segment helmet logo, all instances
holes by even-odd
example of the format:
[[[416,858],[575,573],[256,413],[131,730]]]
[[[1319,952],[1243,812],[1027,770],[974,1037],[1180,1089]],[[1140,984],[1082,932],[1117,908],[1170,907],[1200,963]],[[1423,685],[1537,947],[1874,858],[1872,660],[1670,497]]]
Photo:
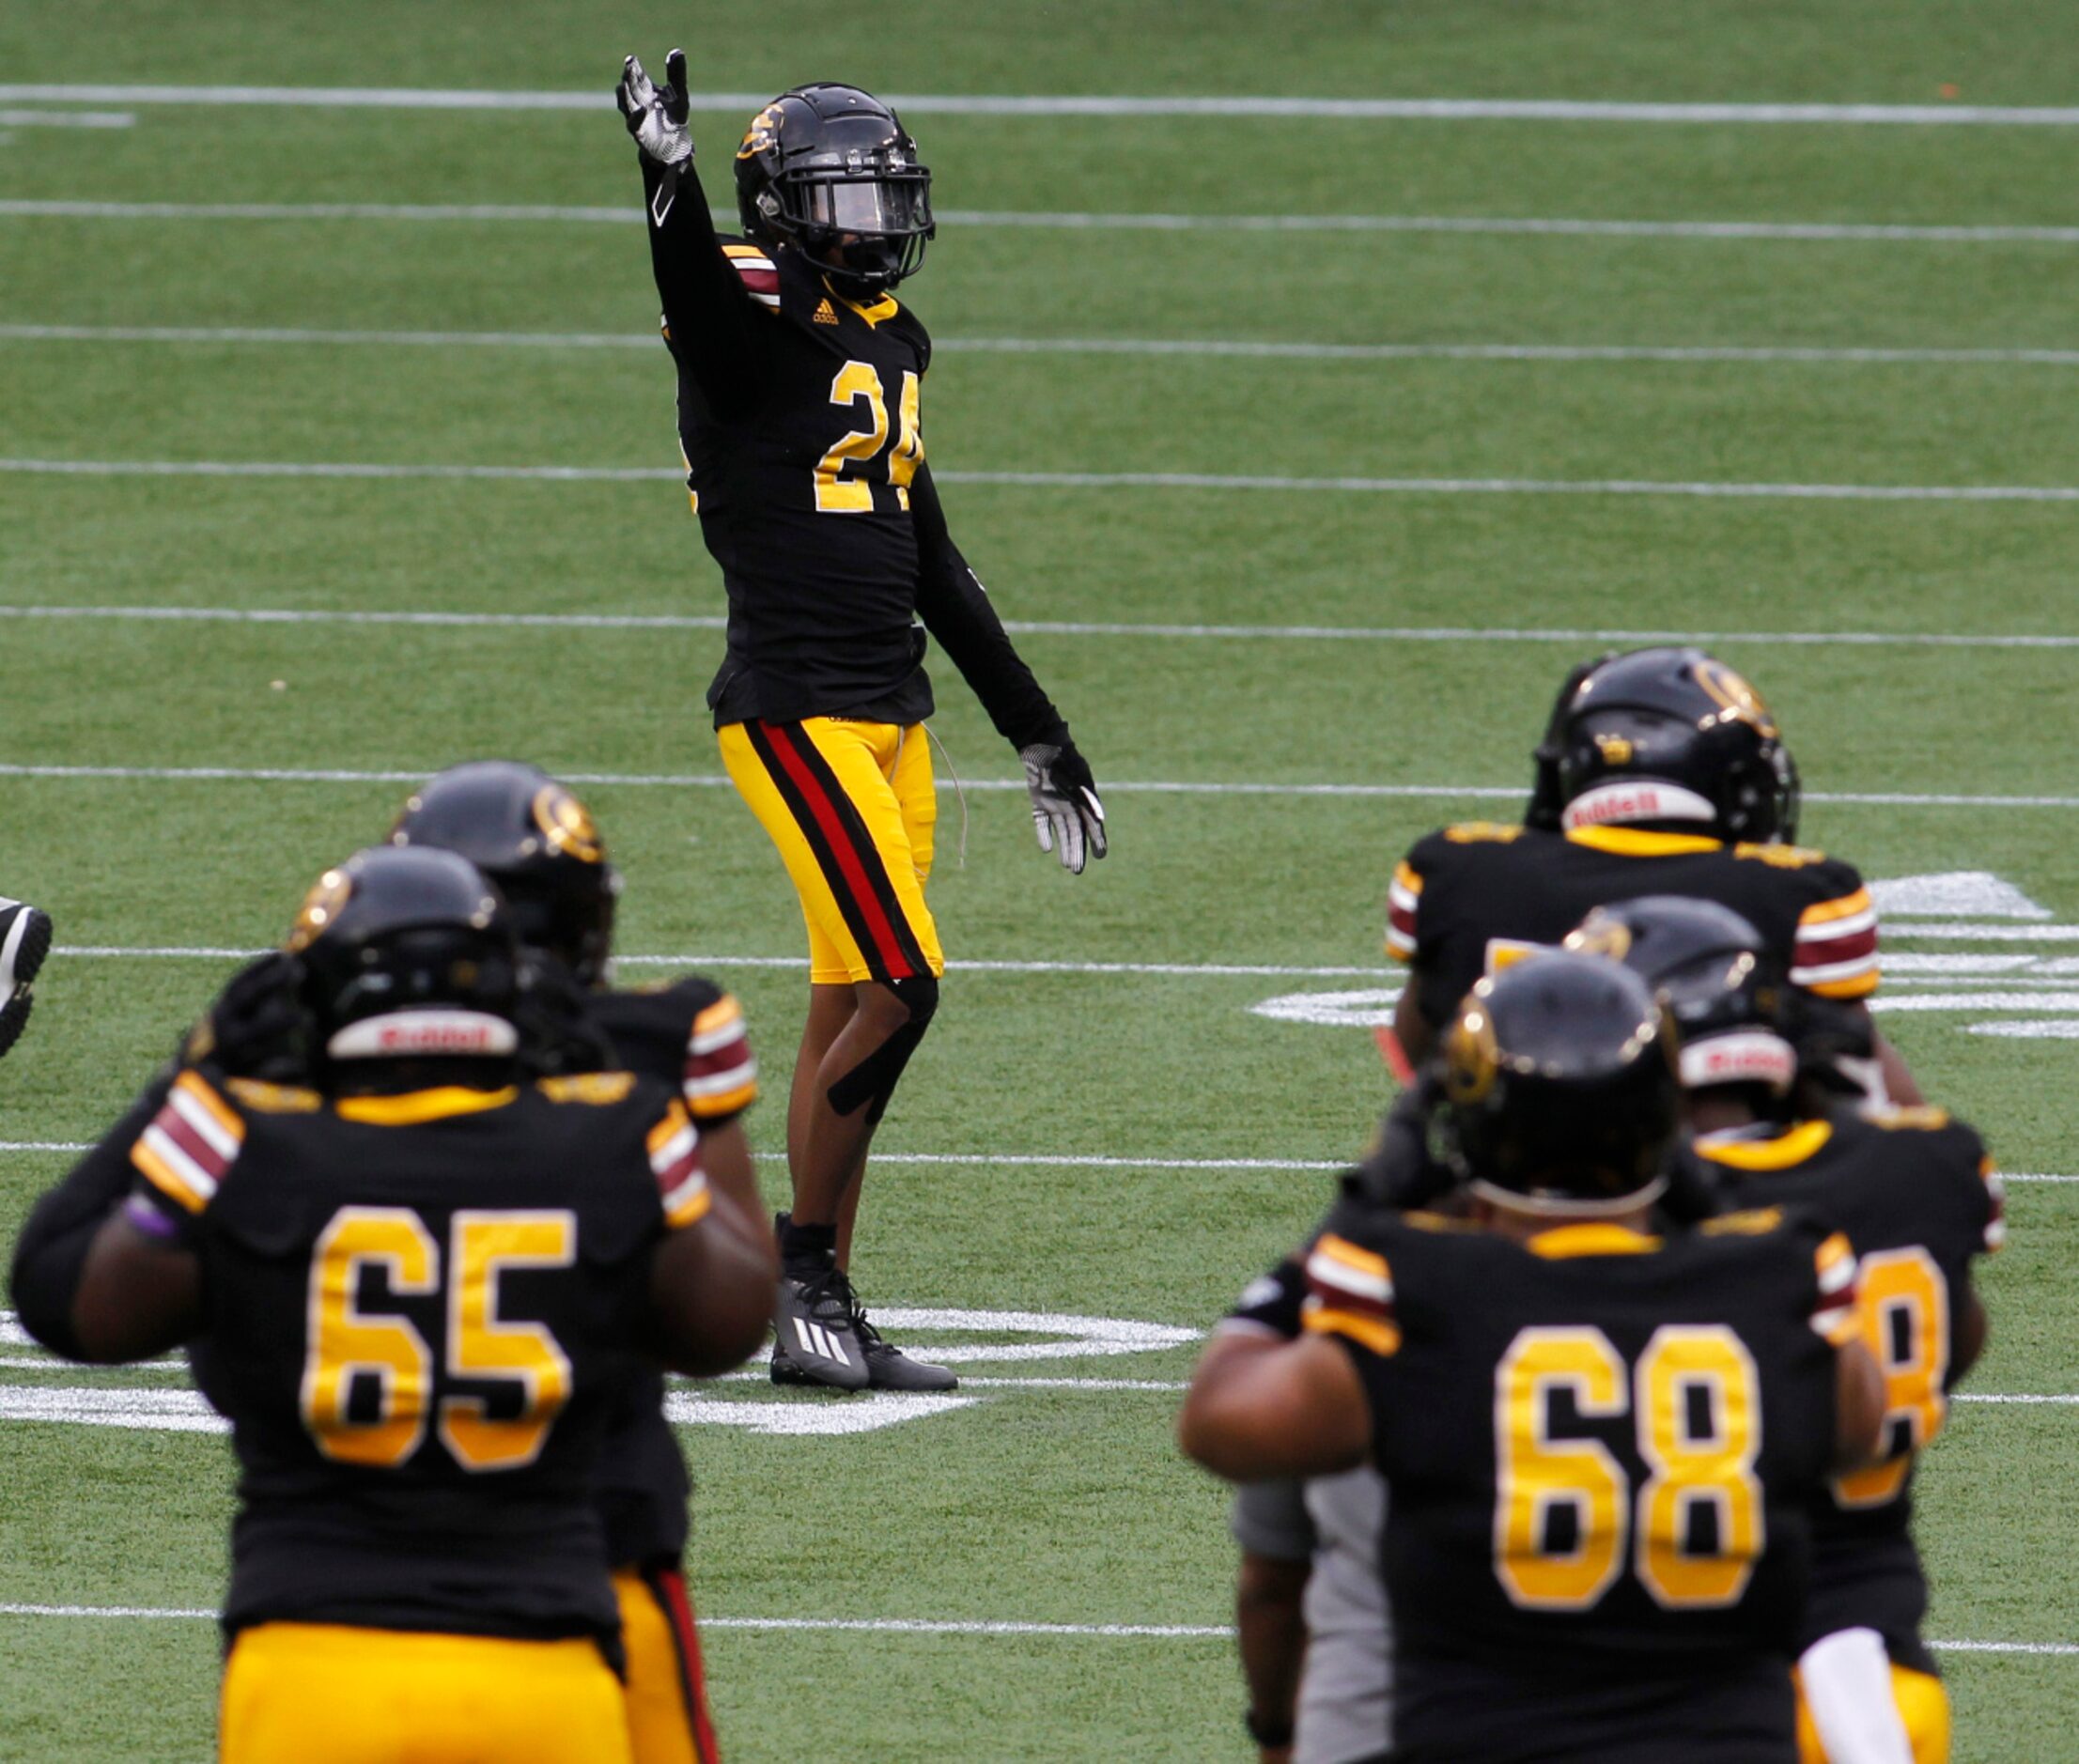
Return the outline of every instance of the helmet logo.
[[[1446,1051],[1446,1091],[1452,1103],[1468,1106],[1480,1103],[1493,1091],[1499,1071],[1500,1058],[1498,1044],[1490,1016],[1481,1003],[1473,1002],[1464,1010],[1451,1030]]]
[[[549,784],[536,794],[532,806],[534,818],[552,852],[590,863],[603,861],[603,846],[591,815],[582,803],[560,785]]]
[[[1598,909],[1566,937],[1564,947],[1571,951],[1622,962],[1630,952],[1634,939],[1630,927],[1615,916]]]
[[[309,891],[289,932],[285,948],[291,953],[300,953],[306,950],[334,922],[352,892],[352,879],[344,870],[335,868],[326,871]]]
[[[1719,720],[1745,722],[1764,737],[1775,738],[1779,732],[1762,698],[1744,677],[1721,662],[1708,657],[1696,662],[1692,671],[1699,686],[1725,713]]]
[[[769,150],[777,144],[784,115],[779,103],[775,101],[767,105],[754,116],[748,128],[737,155],[739,160],[748,159]]]
[[[1636,756],[1636,747],[1633,741],[1622,735],[1605,733],[1594,735],[1595,743],[1604,763],[1611,766],[1628,766]]]

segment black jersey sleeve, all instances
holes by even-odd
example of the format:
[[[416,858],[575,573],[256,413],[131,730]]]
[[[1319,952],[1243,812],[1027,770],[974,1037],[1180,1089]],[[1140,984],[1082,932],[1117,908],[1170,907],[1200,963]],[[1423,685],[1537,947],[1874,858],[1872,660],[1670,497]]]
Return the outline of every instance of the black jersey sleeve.
[[[23,1326],[39,1340],[65,1357],[81,1357],[70,1318],[89,1246],[101,1226],[139,1180],[130,1151],[166,1105],[173,1079],[169,1071],[154,1080],[120,1120],[81,1159],[64,1180],[37,1201],[18,1238],[10,1273],[10,1297]]]
[[[703,188],[690,160],[675,167],[661,167],[642,154],[646,222],[654,273],[662,306],[666,340],[675,359],[717,410],[740,410],[755,397],[762,377],[769,317],[721,247]]]
[[[1019,749],[1037,743],[1067,745],[1067,724],[1012,643],[981,582],[953,542],[928,465],[920,465],[910,488],[910,505],[918,550],[917,611],[924,625],[975,692],[999,733]]]
[[[758,1073],[740,1006],[735,997],[703,977],[690,976],[664,987],[597,994],[589,1004],[594,1021],[612,1041],[617,1060],[628,1070],[677,1088],[691,1117],[704,1128],[720,1125],[742,1114],[759,1096]]]

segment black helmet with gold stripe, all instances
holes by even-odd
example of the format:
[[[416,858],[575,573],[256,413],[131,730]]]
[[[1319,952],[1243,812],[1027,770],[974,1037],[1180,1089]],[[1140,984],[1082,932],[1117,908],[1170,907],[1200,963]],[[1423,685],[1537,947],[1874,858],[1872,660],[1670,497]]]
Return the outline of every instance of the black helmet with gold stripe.
[[[1477,1194],[1515,1210],[1574,1214],[1623,1213],[1652,1202],[1666,1186],[1665,1167],[1677,1122],[1678,1093],[1672,1033],[1652,991],[1637,975],[1616,963],[1583,953],[1554,952],[1533,955],[1480,983],[1467,996],[1443,1043],[1443,1129],[1449,1160]]]
[[[570,791],[535,766],[510,761],[481,761],[456,766],[436,776],[411,797],[389,836],[394,846],[428,846],[464,856],[496,884],[508,905],[521,943],[557,957],[587,987],[604,978],[620,884],[589,811]]]
[[[1532,810],[1557,800],[1559,825],[1569,828],[1613,823],[1753,843],[1794,840],[1799,802],[1797,770],[1766,703],[1744,676],[1699,647],[1664,645],[1608,656],[1570,675],[1537,754],[1541,781]]]

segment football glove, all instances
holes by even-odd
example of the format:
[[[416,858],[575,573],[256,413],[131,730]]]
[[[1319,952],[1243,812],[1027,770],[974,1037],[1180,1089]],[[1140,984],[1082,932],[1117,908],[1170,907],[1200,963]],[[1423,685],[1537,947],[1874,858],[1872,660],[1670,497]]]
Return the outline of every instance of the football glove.
[[[1079,875],[1085,868],[1086,855],[1102,859],[1108,849],[1104,812],[1089,766],[1071,741],[1061,745],[1034,744],[1020,750],[1038,844],[1043,852],[1055,852],[1065,869]]]
[[[666,57],[667,83],[657,88],[635,55],[627,56],[614,98],[629,132],[644,154],[661,166],[675,166],[691,159],[694,150],[688,124],[689,108],[686,56],[682,49],[673,49]]]

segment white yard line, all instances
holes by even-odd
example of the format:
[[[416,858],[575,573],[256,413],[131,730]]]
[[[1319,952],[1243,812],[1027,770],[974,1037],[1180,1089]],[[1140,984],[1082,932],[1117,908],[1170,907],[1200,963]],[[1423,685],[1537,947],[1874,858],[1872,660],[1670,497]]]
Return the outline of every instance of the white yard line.
[[[133,126],[136,118],[132,113],[116,111],[46,110],[0,107],[0,128],[46,127],[94,130],[124,130]]]
[[[1879,503],[2079,503],[2079,487],[2045,485],[1884,485],[1616,479],[1325,477],[1164,472],[946,471],[937,475],[944,483],[1047,489],[1115,488],[1390,495],[1652,497]],[[67,476],[683,483],[684,472],[673,468],[379,462],[60,459],[0,457],[0,473]]]
[[[1527,794],[1523,785],[1494,785],[1163,781],[1106,781],[1107,794],[1431,800],[1519,800]],[[431,774],[427,769],[367,770],[210,766],[167,767],[0,763],[0,779],[104,780],[350,783],[416,783]],[[1905,808],[2079,809],[2079,796],[1807,791],[1803,799],[1813,804]],[[573,785],[672,788],[722,788],[730,785],[726,775],[564,772],[563,780]],[[2079,927],[1985,927],[1978,930],[1938,935],[2034,937],[2079,936]],[[969,778],[959,786],[970,792],[1017,792],[1027,788],[1021,780]],[[939,788],[953,790],[951,780],[940,780]]]
[[[1453,122],[1511,121],[1727,126],[2079,127],[2079,107],[1937,104],[1699,102],[1531,99],[1218,95],[1125,95],[897,94],[887,95],[892,106],[911,114],[975,116],[1265,118]],[[0,100],[222,107],[352,108],[509,113],[517,111],[602,111],[612,101],[602,89],[518,89],[188,85],[120,85],[17,83],[0,85]],[[692,109],[734,113],[753,110],[768,101],[770,93],[704,91],[688,95]]]
[[[940,337],[934,340],[934,352],[1383,363],[1438,361],[1480,363],[1615,364],[1619,363],[1853,365],[2079,366],[2079,348],[1598,345],[1490,343],[1350,344],[1262,340],[1090,338]],[[404,348],[481,348],[527,350],[660,349],[655,333],[552,333],[45,324],[0,324],[0,341],[61,343]]]
[[[1006,1636],[1113,1639],[1226,1639],[1233,1634],[1225,1625],[1132,1624],[1078,1624],[1016,1621],[714,1617],[704,1615],[699,1621],[703,1629],[793,1632],[829,1631],[899,1634]],[[214,1620],[220,1613],[210,1608],[96,1606],[0,1602],[0,1615],[33,1617]],[[2079,1655],[2079,1644],[1935,1640],[1929,1645],[1947,1651],[2047,1656]]]
[[[1580,644],[1701,642],[1720,645],[2059,649],[2079,649],[2079,634],[1678,630],[1575,627],[1392,627],[1120,622],[1011,619],[1003,623],[1015,634],[1190,641]],[[547,629],[721,630],[727,627],[725,615],[585,612],[494,612],[436,610],[271,609],[215,607],[0,605],[0,618],[256,624],[542,628]]]
[[[1099,211],[973,211],[939,210],[938,219],[950,226],[1147,232],[1415,234],[1649,239],[1730,242],[1753,241],[1942,244],[2079,244],[2079,225],[1998,223],[1924,224],[1849,222],[1662,220],[1540,217],[1350,214],[1252,214]],[[132,201],[81,198],[17,198],[0,200],[0,217],[121,220],[301,222],[349,220],[415,223],[630,224],[641,217],[635,205],[411,204],[367,202],[263,203]]]

